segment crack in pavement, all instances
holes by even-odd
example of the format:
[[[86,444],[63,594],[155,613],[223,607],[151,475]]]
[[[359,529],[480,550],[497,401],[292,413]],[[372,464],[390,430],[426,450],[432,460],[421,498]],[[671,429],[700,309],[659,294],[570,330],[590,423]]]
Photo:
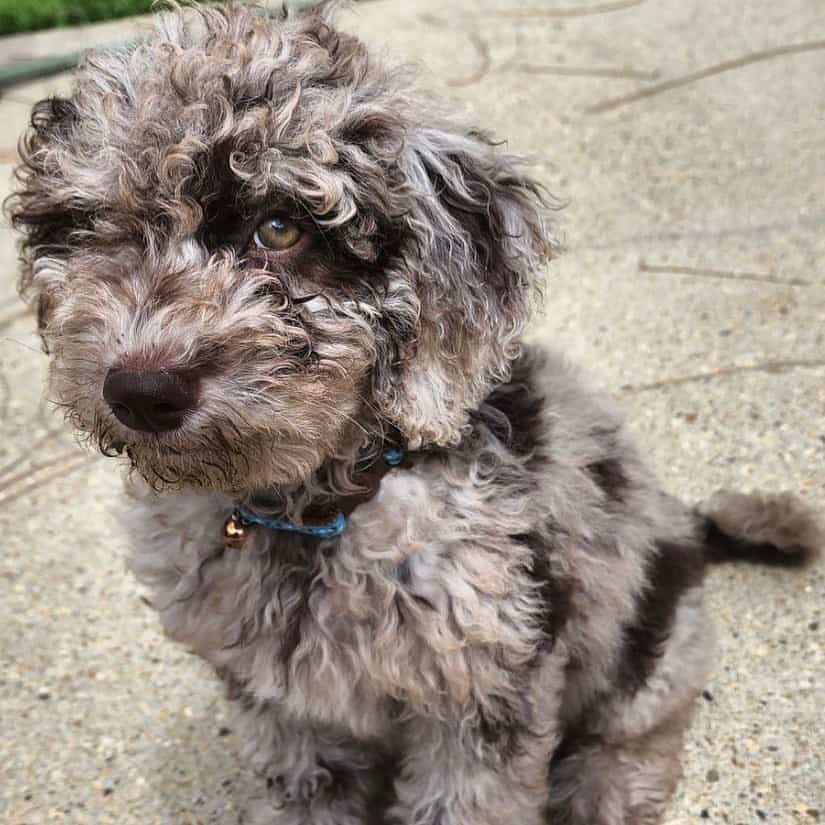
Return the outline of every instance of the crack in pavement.
[[[58,454],[57,456],[37,462],[33,462],[25,469],[11,474],[4,477],[0,475],[0,493],[14,487],[20,481],[22,481],[44,470],[49,469],[62,462],[66,462],[78,457],[78,449],[76,447]]]
[[[29,307],[25,306],[15,310],[0,318],[0,330],[4,330],[10,327],[17,321],[31,314]]]
[[[577,18],[621,11],[642,5],[646,0],[617,0],[614,2],[610,2],[588,6],[542,9],[538,8],[516,9],[508,9],[488,12],[483,16],[489,16],[513,18]]]
[[[635,394],[667,387],[712,380],[717,378],[733,376],[740,374],[761,372],[771,374],[783,373],[798,368],[806,368],[813,369],[825,367],[825,359],[786,359],[768,361],[757,364],[725,367],[708,372],[667,378],[648,383],[622,385],[619,390],[625,394]]]
[[[654,274],[663,274],[686,275],[703,278],[724,279],[728,280],[774,284],[788,286],[812,286],[811,282],[800,279],[785,279],[769,274],[763,274],[747,272],[740,272],[733,270],[721,270],[672,265],[651,265],[643,259],[638,262],[638,272]]]
[[[0,506],[5,505],[45,486],[53,481],[66,476],[79,469],[91,467],[92,463],[91,459],[87,456],[83,455],[67,461],[52,472],[36,480],[29,484],[15,490],[0,499]]]
[[[466,31],[465,33],[475,49],[479,58],[479,66],[475,71],[466,77],[455,79],[447,79],[446,84],[451,87],[459,87],[468,86],[478,82],[490,71],[492,64],[489,47],[484,39],[476,31]]]
[[[759,51],[713,65],[692,73],[668,80],[653,86],[619,97],[604,100],[585,109],[585,114],[601,114],[707,78],[745,67],[753,64],[782,57],[825,49],[825,40],[795,44]]]
[[[556,65],[515,64],[512,68],[516,71],[527,74],[536,75],[551,75],[581,77],[628,79],[647,81],[656,80],[661,74],[658,70],[650,71],[639,70],[623,67],[599,67]]]
[[[11,461],[0,467],[0,478],[9,473],[26,460],[26,456],[31,454],[38,449],[48,443],[61,434],[67,432],[64,427],[54,427],[48,431],[26,447],[24,452]]]

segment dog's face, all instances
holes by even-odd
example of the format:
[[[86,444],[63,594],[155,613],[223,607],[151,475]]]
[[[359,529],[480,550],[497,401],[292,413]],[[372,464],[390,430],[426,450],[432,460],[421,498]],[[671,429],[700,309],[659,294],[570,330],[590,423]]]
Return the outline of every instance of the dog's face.
[[[41,332],[51,359],[51,390],[79,429],[92,435],[106,452],[125,449],[134,465],[152,484],[232,490],[297,482],[365,430],[394,425],[412,445],[455,442],[468,413],[506,370],[530,306],[536,268],[548,252],[534,185],[480,134],[461,131],[414,100],[400,78],[372,62],[357,39],[335,32],[323,12],[283,21],[243,7],[173,15],[152,39],[130,51],[90,57],[81,69],[72,96],[38,103],[22,146],[17,188],[8,211],[24,234],[22,286],[37,304]]]

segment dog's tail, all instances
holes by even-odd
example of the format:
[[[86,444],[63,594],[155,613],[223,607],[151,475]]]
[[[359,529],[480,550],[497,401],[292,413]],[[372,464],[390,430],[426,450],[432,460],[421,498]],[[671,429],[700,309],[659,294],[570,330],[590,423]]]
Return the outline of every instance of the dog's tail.
[[[745,494],[721,491],[695,509],[700,520],[699,529],[705,545],[707,560],[711,562],[742,561],[789,567],[800,567],[812,561],[825,546],[825,535],[808,506],[791,494]]]

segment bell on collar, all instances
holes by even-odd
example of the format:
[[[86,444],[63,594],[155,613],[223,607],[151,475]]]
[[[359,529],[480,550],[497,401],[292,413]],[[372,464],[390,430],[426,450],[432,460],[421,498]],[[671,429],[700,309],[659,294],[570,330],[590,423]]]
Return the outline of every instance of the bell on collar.
[[[240,548],[244,543],[247,536],[247,528],[238,512],[234,511],[226,520],[224,526],[224,542],[226,547],[236,549]]]

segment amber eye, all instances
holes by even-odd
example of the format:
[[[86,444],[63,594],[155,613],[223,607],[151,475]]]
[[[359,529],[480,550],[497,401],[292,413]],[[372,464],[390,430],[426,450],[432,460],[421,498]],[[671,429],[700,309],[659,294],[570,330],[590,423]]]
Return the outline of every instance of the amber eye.
[[[278,216],[271,216],[261,223],[256,230],[254,237],[255,244],[259,247],[276,251],[284,251],[295,245],[301,237],[301,229],[291,220]]]

